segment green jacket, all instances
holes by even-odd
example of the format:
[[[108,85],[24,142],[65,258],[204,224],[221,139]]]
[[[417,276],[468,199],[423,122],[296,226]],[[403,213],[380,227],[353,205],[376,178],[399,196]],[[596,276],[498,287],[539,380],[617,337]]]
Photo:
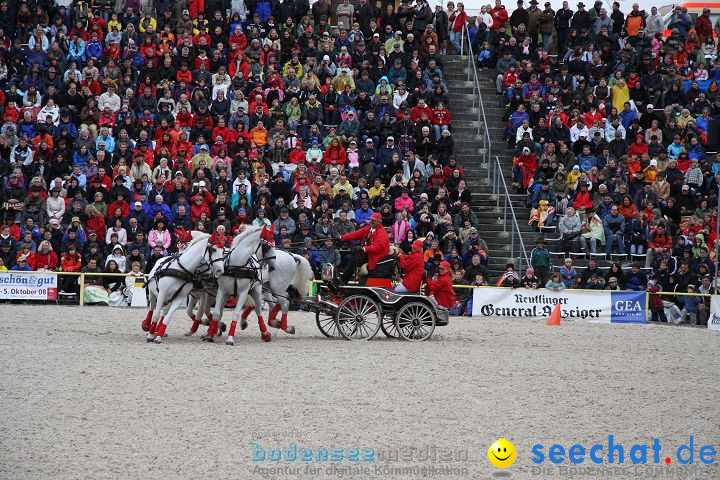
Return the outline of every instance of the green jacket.
[[[531,254],[530,263],[533,268],[543,267],[550,268],[551,264],[549,251],[545,248],[539,248],[537,247],[532,250]]]

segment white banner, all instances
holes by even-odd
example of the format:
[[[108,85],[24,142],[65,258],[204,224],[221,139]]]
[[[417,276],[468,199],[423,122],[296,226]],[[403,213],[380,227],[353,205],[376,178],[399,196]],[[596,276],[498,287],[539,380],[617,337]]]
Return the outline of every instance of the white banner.
[[[720,331],[720,298],[716,295],[712,295],[710,304],[711,308],[711,313],[708,319],[708,329]]]
[[[490,288],[475,288],[473,294],[473,304],[472,315],[483,317],[499,317],[515,319],[524,318],[544,321],[550,314],[557,303],[561,304],[562,319],[596,323],[646,323],[646,307],[645,292],[576,291],[566,290],[555,292],[545,289],[513,289],[489,287]]]
[[[4,272],[0,272],[0,299],[46,300],[56,300],[58,291],[57,284],[57,275],[50,273],[20,273],[9,271]]]

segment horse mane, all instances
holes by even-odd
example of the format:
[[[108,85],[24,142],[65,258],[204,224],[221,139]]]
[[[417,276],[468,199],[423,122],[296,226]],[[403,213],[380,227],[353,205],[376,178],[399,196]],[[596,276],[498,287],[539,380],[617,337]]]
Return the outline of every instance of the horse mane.
[[[192,233],[192,239],[187,245],[188,247],[196,244],[203,240],[209,239],[210,235],[209,233],[193,230]]]
[[[262,229],[259,227],[248,225],[246,225],[242,232],[234,237],[231,246],[233,248],[237,246],[237,245],[253,232],[258,232]]]

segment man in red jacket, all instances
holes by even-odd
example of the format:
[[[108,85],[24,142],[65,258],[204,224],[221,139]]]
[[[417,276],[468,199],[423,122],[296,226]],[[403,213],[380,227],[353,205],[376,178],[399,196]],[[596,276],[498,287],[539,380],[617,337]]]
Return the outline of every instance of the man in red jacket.
[[[368,272],[374,270],[378,262],[389,255],[389,237],[382,224],[382,217],[380,213],[376,212],[371,215],[370,224],[353,232],[349,232],[339,237],[342,242],[349,241],[360,240],[362,245],[356,246],[356,255],[348,255],[344,271],[341,276],[341,280],[346,283],[351,279],[355,269],[358,255],[366,253],[368,257],[367,268]]]
[[[398,293],[414,293],[419,292],[422,280],[422,276],[424,268],[423,253],[422,251],[423,241],[418,239],[413,242],[412,247],[412,252],[406,255],[402,254],[398,257],[403,273],[403,282],[395,287],[394,291]]]
[[[439,264],[439,273],[436,277],[426,279],[426,295],[434,297],[438,304],[446,308],[451,308],[455,302],[456,296],[452,286],[452,280],[449,272],[451,267],[450,262],[444,261]]]

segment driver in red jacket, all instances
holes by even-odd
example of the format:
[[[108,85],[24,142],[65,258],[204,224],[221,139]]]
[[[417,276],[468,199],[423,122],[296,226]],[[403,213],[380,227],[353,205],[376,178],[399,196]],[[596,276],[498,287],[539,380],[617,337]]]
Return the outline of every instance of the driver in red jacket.
[[[420,290],[424,268],[423,253],[422,249],[423,245],[423,240],[416,239],[412,245],[412,250],[410,254],[402,254],[398,257],[403,273],[403,282],[395,287],[394,291],[398,293],[418,293]]]
[[[455,301],[456,297],[454,290],[453,290],[451,277],[449,272],[451,267],[450,262],[444,261],[439,264],[439,273],[436,277],[426,279],[426,296],[433,296],[439,305],[448,309],[452,307]]]
[[[345,268],[341,276],[341,280],[346,283],[351,279],[354,272],[358,254],[366,253],[368,257],[367,267],[368,271],[374,270],[378,262],[389,255],[389,250],[390,244],[389,237],[382,224],[382,217],[380,213],[376,212],[371,215],[369,225],[352,232],[348,232],[340,237],[340,241],[348,241],[361,240],[360,246],[356,247],[356,254],[347,256]]]

